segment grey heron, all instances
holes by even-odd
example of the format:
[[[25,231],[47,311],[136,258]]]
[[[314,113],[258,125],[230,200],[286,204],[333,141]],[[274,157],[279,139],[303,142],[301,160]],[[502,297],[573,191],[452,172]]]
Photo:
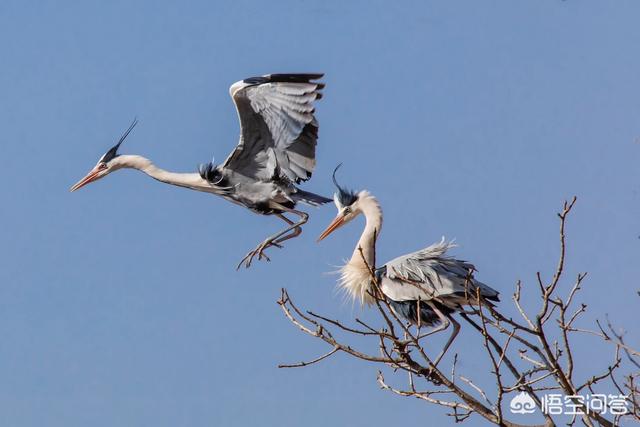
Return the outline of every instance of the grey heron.
[[[364,230],[349,261],[342,267],[339,285],[354,300],[360,301],[362,305],[374,304],[375,284],[377,284],[394,312],[414,325],[436,326],[426,336],[444,330],[452,323],[453,331],[439,356],[433,361],[436,366],[459,332],[460,325],[451,315],[467,304],[477,304],[477,289],[484,302],[491,305],[491,301],[499,301],[499,292],[472,277],[476,268],[471,264],[446,255],[447,250],[454,246],[452,242],[441,241],[418,251],[401,256],[390,261],[379,268],[375,268],[376,242],[382,227],[383,216],[381,207],[376,198],[367,191],[354,192],[340,186],[334,176],[340,165],[333,172],[333,181],[337,188],[334,199],[338,212],[335,218],[319,237],[318,241],[322,240],[334,231],[362,214],[366,220]]]
[[[315,155],[318,133],[318,124],[314,115],[314,102],[322,96],[323,83],[317,82],[324,74],[271,74],[258,77],[251,77],[235,83],[229,89],[239,117],[241,132],[238,145],[222,164],[216,165],[212,162],[200,166],[197,173],[175,173],[164,170],[156,166],[148,159],[138,155],[120,155],[118,149],[138,121],[133,122],[117,143],[102,156],[92,170],[71,188],[72,192],[117,170],[125,168],[137,169],[161,182],[217,195],[261,215],[275,215],[287,224],[285,229],[267,238],[241,260],[237,268],[244,264],[248,268],[254,258],[270,260],[264,252],[269,247],[282,247],[283,242],[299,235],[302,231],[301,226],[307,222],[308,214],[295,208],[299,201],[316,207],[332,200],[301,189],[296,185],[309,180],[316,165]],[[297,221],[288,218],[285,214],[294,215]]]

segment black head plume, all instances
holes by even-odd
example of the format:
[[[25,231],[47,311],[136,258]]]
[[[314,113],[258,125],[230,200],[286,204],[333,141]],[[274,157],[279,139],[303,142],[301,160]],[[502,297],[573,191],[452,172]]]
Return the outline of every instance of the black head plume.
[[[357,196],[355,192],[347,189],[339,185],[336,179],[336,173],[338,169],[343,165],[340,162],[334,170],[332,177],[334,185],[336,186],[337,190],[336,194],[338,202],[343,206],[349,206],[353,204],[357,200]]]
[[[120,138],[118,142],[99,160],[102,162],[107,163],[117,156],[117,151],[119,147],[129,134],[136,125],[138,123],[137,118],[134,118],[133,122]]]
[[[217,185],[221,184],[223,177],[221,173],[215,165],[213,161],[206,164],[199,164],[198,171],[201,177],[206,180],[212,184]]]

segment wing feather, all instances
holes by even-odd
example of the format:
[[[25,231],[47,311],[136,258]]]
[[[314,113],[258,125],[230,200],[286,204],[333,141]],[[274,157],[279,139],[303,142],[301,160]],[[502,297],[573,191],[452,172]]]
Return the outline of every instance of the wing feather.
[[[487,285],[474,279],[473,274],[476,269],[472,264],[446,255],[447,250],[455,246],[452,241],[447,242],[443,237],[441,241],[421,250],[393,259],[385,265],[386,273],[382,283],[383,290],[392,300],[401,301],[421,299],[443,298],[463,295],[467,292],[475,292],[476,287],[480,287],[482,297],[497,300],[498,292]]]
[[[250,78],[233,84],[230,88],[230,93],[237,109],[241,127],[241,134],[239,144],[222,166],[254,179],[264,180],[281,179],[296,183],[308,180],[315,167],[315,151],[318,133],[318,124],[314,116],[314,102],[321,97],[320,91],[325,84],[311,81],[321,78],[323,74],[273,74]]]

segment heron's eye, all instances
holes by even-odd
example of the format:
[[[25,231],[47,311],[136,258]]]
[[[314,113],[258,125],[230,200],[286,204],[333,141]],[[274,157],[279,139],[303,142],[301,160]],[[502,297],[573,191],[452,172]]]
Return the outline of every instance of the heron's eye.
[[[99,169],[103,170],[107,168],[107,167],[106,163],[102,163],[99,165]]]
[[[344,215],[347,215],[351,213],[351,208],[349,207],[345,207],[344,211],[343,212]]]

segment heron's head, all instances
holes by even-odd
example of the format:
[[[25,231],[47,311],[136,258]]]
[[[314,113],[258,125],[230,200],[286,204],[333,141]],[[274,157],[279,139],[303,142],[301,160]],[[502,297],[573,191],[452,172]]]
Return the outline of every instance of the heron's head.
[[[115,170],[120,169],[121,165],[118,161],[118,150],[120,146],[137,123],[135,119],[130,126],[121,137],[115,145],[111,148],[99,159],[97,163],[89,173],[69,189],[71,192],[75,191],[92,182],[94,182],[104,177]]]
[[[363,213],[362,206],[363,200],[371,197],[367,191],[355,192],[339,185],[335,176],[341,165],[340,163],[335,169],[333,173],[333,181],[336,187],[336,191],[334,194],[334,202],[338,211],[337,215],[327,228],[326,228],[319,237],[317,241],[321,241],[334,231],[351,221],[358,216]]]

